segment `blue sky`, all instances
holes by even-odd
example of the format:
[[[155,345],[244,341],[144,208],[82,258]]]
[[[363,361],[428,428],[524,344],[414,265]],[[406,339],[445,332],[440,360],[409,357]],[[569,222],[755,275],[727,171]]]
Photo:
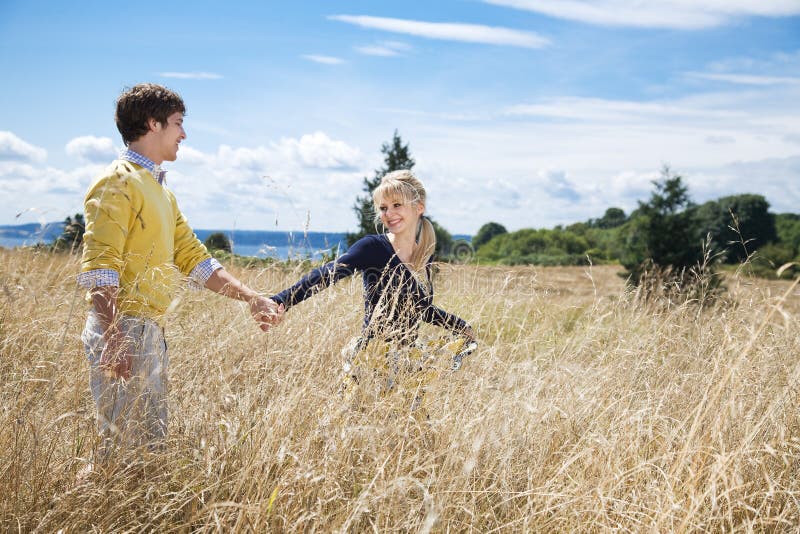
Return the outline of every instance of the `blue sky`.
[[[549,227],[599,217],[611,205],[629,211],[648,196],[663,164],[683,175],[696,202],[743,192],[764,193],[775,212],[800,212],[800,0],[455,0],[391,2],[152,2],[3,0],[0,4],[0,65],[4,81],[0,89],[0,224],[59,220],[82,209],[83,191],[123,145],[113,123],[114,101],[123,88],[145,80],[163,84],[179,92],[187,102],[186,139],[175,163],[168,164],[168,181],[193,227],[331,231],[355,229],[356,220],[351,208],[365,177],[382,164],[381,146],[396,129],[409,145],[429,194],[428,213],[454,233],[474,233],[483,223],[496,220],[510,229]]]

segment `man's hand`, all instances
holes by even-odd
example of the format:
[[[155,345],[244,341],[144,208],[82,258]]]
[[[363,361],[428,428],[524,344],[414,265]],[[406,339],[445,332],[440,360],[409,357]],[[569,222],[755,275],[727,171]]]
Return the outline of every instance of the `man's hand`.
[[[281,322],[285,309],[283,304],[279,305],[271,299],[259,294],[245,285],[224,269],[220,268],[215,270],[205,283],[205,287],[217,293],[227,297],[248,302],[251,314],[264,332],[271,327]]]
[[[106,332],[105,336],[106,340],[101,356],[99,366],[101,370],[116,379],[122,378],[126,380],[130,378],[131,374],[132,355],[129,344],[125,341],[125,335],[114,329]]]
[[[260,294],[249,301],[249,305],[251,314],[259,325],[262,330],[266,332],[273,326],[277,325],[283,320],[285,309],[283,304],[278,304],[274,301]]]

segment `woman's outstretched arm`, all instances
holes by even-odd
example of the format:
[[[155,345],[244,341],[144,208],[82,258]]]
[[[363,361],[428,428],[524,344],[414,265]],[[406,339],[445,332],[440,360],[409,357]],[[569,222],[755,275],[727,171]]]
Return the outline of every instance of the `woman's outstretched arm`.
[[[274,302],[284,305],[286,309],[309,298],[318,292],[334,284],[340,280],[349,277],[359,270],[365,270],[371,265],[374,254],[366,237],[351,246],[346,253],[335,260],[311,271],[290,287],[270,297]]]

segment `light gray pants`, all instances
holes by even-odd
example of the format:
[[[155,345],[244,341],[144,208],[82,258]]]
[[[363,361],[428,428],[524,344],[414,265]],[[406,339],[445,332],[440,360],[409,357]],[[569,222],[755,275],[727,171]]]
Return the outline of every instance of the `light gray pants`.
[[[96,312],[92,310],[89,314],[82,336],[90,366],[90,386],[97,410],[98,431],[102,441],[95,457],[99,461],[105,460],[115,449],[114,445],[132,448],[144,445],[154,446],[167,435],[168,355],[162,327],[150,320],[123,315],[120,320],[120,327],[132,349],[131,375],[129,380],[116,379],[106,375],[99,367],[102,351],[105,344],[102,335],[102,329]]]

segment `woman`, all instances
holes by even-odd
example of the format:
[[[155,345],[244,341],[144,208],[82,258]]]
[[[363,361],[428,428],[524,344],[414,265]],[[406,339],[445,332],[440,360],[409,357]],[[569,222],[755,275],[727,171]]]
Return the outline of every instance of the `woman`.
[[[460,366],[460,358],[475,348],[473,329],[463,320],[433,305],[433,289],[431,281],[431,258],[435,248],[436,238],[432,224],[424,215],[426,204],[426,193],[423,185],[408,169],[387,173],[373,193],[373,202],[376,209],[376,221],[382,223],[387,232],[362,238],[354,244],[338,259],[310,272],[294,285],[271,297],[278,304],[288,308],[312,296],[315,292],[357,272],[361,272],[363,276],[365,312],[361,337],[354,344],[353,353],[347,356],[346,369],[351,377],[358,381],[358,367],[363,367],[365,358],[360,358],[371,340],[386,342],[383,365],[377,366],[389,371],[387,388],[392,389],[400,368],[418,367],[417,363],[401,362],[402,358],[408,359],[422,321],[444,327],[463,336],[465,349],[455,357],[454,368]]]

